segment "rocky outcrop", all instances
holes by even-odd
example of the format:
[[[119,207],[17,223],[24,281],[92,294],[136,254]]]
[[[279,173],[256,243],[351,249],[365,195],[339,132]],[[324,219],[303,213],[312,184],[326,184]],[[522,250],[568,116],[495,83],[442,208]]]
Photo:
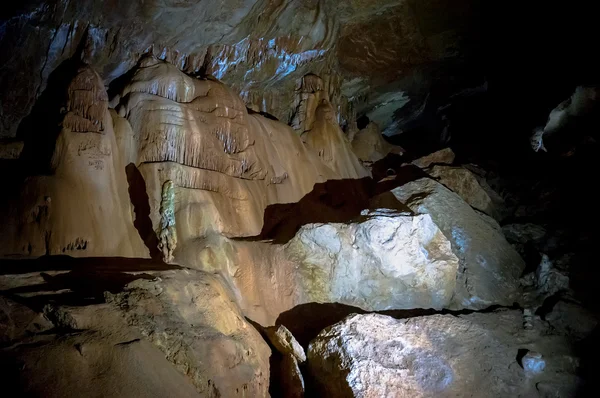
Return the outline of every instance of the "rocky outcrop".
[[[283,325],[276,326],[265,328],[265,331],[271,343],[282,355],[292,355],[297,361],[301,363],[306,361],[306,356],[303,348],[296,340],[289,330]]]
[[[53,100],[61,109],[52,112],[51,117],[60,122],[60,126],[51,125],[51,118],[43,131],[32,130],[26,141],[18,166],[12,172],[16,181],[3,196],[3,204],[0,216],[4,230],[1,238],[0,251],[4,257],[37,257],[42,255],[99,256],[148,257],[148,252],[134,227],[127,180],[124,171],[126,166],[121,155],[108,106],[106,90],[100,77],[91,67],[80,65],[73,69],[74,74],[63,89],[66,93],[63,104],[60,97]]]
[[[296,280],[300,288],[303,302],[335,302],[355,306],[368,310],[406,309],[413,308],[446,308],[450,306],[456,285],[458,269],[458,260],[451,250],[450,243],[428,215],[413,216],[405,214],[381,210],[372,212],[365,212],[362,220],[345,224],[311,224],[304,226],[287,246],[286,251],[298,265]]]
[[[510,305],[514,302],[519,284],[518,280],[525,265],[520,256],[506,240],[500,231],[490,226],[466,203],[456,194],[432,179],[424,178],[409,183],[397,188],[392,191],[398,200],[409,207],[418,214],[428,214],[452,245],[452,249],[460,261],[461,265],[457,285],[456,304],[466,308],[482,308],[495,304],[503,304]]]
[[[352,140],[352,148],[357,157],[365,164],[371,164],[380,160],[390,153],[401,155],[405,152],[401,147],[389,144],[383,137],[377,125],[371,122],[364,128],[358,131],[354,136]]]
[[[433,165],[440,164],[444,164],[451,165],[455,159],[455,155],[451,148],[446,148],[422,157],[413,161],[412,164],[413,164],[421,168],[428,168]]]
[[[467,203],[475,209],[480,211],[498,220],[501,218],[500,212],[496,207],[495,202],[480,184],[474,174],[470,171],[462,167],[456,167],[436,165],[427,170],[427,173],[438,180],[442,184],[457,194]]]
[[[123,293],[108,295],[108,299],[123,315],[128,325],[138,330],[145,338],[162,351],[167,359],[182,373],[187,375],[201,395],[211,397],[227,396],[231,397],[242,396],[267,397],[268,386],[270,350],[258,332],[246,320],[237,306],[233,295],[218,277],[195,271],[175,271],[170,274],[164,274],[156,281],[139,280],[127,286]]]
[[[576,368],[568,365],[574,353],[565,348],[555,351],[550,347],[557,342],[554,337],[540,337],[543,331],[525,332],[521,326],[521,314],[517,311],[502,311],[494,313],[463,315],[437,315],[398,320],[384,315],[353,315],[321,332],[308,346],[308,363],[310,375],[315,379],[319,393],[329,397],[429,397],[474,395],[484,397],[517,396],[536,396],[541,388],[547,391],[553,389],[558,396],[570,396],[578,387]],[[540,351],[545,359],[546,370],[533,375],[526,372],[517,361],[519,351]],[[531,338],[534,334],[538,338],[534,344]],[[561,367],[562,372],[554,373]]]

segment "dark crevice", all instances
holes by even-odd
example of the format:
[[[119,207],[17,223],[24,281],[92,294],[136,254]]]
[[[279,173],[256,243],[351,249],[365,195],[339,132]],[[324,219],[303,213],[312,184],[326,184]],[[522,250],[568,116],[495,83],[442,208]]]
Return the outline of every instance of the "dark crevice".
[[[153,228],[152,222],[150,218],[150,214],[151,210],[145,182],[144,178],[136,166],[132,162],[126,166],[126,173],[128,184],[128,189],[130,200],[133,205],[135,215],[134,226],[138,232],[140,237],[148,249],[151,258],[157,260],[161,259],[161,254],[158,248],[158,238]]]

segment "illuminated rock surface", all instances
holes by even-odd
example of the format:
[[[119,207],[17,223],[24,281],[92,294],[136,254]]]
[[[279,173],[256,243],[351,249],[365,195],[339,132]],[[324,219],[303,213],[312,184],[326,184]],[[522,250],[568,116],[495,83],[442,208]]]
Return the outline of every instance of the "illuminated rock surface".
[[[561,341],[561,337],[529,334],[521,328],[521,314],[517,311],[501,311],[496,313],[463,315],[437,315],[399,320],[383,315],[353,315],[321,332],[309,345],[308,362],[311,376],[315,378],[317,387],[322,396],[335,397],[443,397],[471,395],[483,397],[518,396],[538,396],[539,387],[552,388],[559,397],[575,393],[577,384],[576,367],[569,364],[575,353],[553,346]],[[544,352],[547,368],[543,374],[528,375],[515,359],[519,351],[528,349]]]
[[[573,396],[594,390],[600,346],[597,342],[597,195],[593,190],[598,160],[597,73],[600,68],[593,59],[593,12],[572,12],[575,3],[538,6],[533,13],[504,4],[466,0],[193,0],[97,1],[29,0],[4,4],[0,11],[0,314],[0,372],[5,390],[29,396],[99,396],[318,397],[317,386],[328,396]],[[312,362],[305,359],[309,343],[324,329],[329,330],[314,341]],[[523,372],[530,358],[543,372]],[[324,358],[345,358],[341,363],[323,363]]]
[[[500,231],[495,229],[484,220],[466,203],[455,193],[432,179],[421,179],[404,185],[392,191],[398,200],[408,206],[417,214],[428,214],[452,244],[452,249],[461,262],[461,271],[457,280],[457,298],[461,305],[467,308],[483,308],[495,304],[511,305],[517,296],[518,280],[525,265],[520,256],[506,240]]]

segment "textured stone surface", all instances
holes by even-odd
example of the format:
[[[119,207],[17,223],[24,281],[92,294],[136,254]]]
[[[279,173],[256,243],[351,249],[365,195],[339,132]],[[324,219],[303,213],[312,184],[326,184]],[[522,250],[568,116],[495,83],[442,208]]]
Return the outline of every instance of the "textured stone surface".
[[[455,158],[455,155],[451,148],[446,148],[430,154],[415,160],[411,163],[417,166],[423,168],[427,168],[433,165],[438,164],[447,164],[449,165],[453,163]]]
[[[500,219],[500,213],[496,208],[492,199],[484,189],[480,185],[473,173],[466,169],[461,167],[456,167],[435,165],[426,172],[436,179],[442,184],[457,194],[467,203],[474,208],[484,213],[497,219]]]
[[[461,262],[461,270],[457,283],[457,293],[455,300],[461,306],[469,308],[481,308],[494,304],[504,304],[511,305],[516,297],[518,280],[525,265],[520,256],[499,231],[493,228],[487,223],[466,203],[457,195],[432,179],[423,178],[409,183],[397,188],[392,191],[399,201],[405,204],[418,214],[428,214],[452,244],[452,248]]]
[[[290,331],[284,325],[279,325],[277,326],[269,327],[265,328],[265,332],[273,346],[283,355],[293,355],[296,360],[302,363],[307,359],[303,348],[296,340]]]
[[[305,302],[336,302],[359,307],[368,310],[424,308],[444,308],[450,305],[455,290],[458,267],[458,260],[451,250],[450,243],[428,215],[412,216],[392,211],[378,211],[364,214],[364,219],[353,223],[309,224],[303,227],[286,247],[286,252],[298,263],[297,280]]]
[[[122,311],[128,325],[132,326],[163,352],[166,358],[182,373],[188,376],[200,394],[211,397],[226,396],[251,396],[262,397],[267,396],[268,386],[270,350],[258,332],[246,320],[235,302],[233,294],[218,277],[195,271],[175,271],[155,281],[139,280],[130,284],[123,293],[108,296],[108,300]]]
[[[455,316],[449,315],[437,315],[400,320],[381,315],[352,315],[341,322],[324,330],[309,344],[308,363],[310,375],[316,379],[319,392],[325,397],[438,397],[467,396],[490,397],[517,396],[521,397],[538,396],[536,386],[540,383],[552,383],[558,396],[567,396],[577,388],[576,367],[565,368],[559,373],[554,373],[572,353],[557,346],[549,349],[548,344],[561,344],[552,337],[538,338],[535,344],[531,342],[531,332],[522,331],[520,311],[502,311],[494,313]],[[519,348],[543,352],[548,367],[543,374],[526,374],[516,359]]]
[[[284,398],[300,398],[304,397],[305,387],[304,379],[297,362],[296,357],[290,354],[285,354],[281,364],[281,383],[282,393]]]
[[[369,123],[369,125],[355,134],[352,140],[352,148],[357,157],[363,162],[372,163],[382,159],[391,152],[400,155],[404,153],[404,151],[401,147],[392,145],[385,141],[378,127],[375,123]]]

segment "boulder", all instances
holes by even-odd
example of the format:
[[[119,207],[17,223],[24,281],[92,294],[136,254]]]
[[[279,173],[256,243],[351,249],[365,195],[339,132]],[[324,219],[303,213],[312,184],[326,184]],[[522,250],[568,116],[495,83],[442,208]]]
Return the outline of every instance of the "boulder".
[[[33,396],[53,398],[100,397],[114,398],[123,397],[161,397],[172,396],[189,398],[200,397],[190,380],[183,374],[177,371],[158,348],[147,341],[136,337],[118,334],[106,334],[90,330],[73,332],[64,335],[48,334],[33,336],[12,347],[3,349],[0,356],[3,386],[13,396]]]
[[[455,155],[451,148],[446,148],[430,154],[420,158],[413,161],[412,164],[417,166],[421,168],[427,168],[433,165],[438,164],[444,164],[449,165],[453,163],[455,159]]]
[[[268,395],[269,363],[270,350],[258,332],[244,317],[236,303],[235,298],[220,278],[206,273],[185,270],[165,273],[155,280],[138,280],[127,285],[124,292],[116,294],[106,293],[107,300],[122,314],[128,324],[136,329],[148,340],[162,351],[168,360],[182,373],[188,376],[201,395],[211,397],[234,397],[241,396],[264,397]]]
[[[575,368],[556,374],[558,363],[570,354],[558,346],[555,352],[548,349],[546,343],[553,344],[552,337],[539,338],[536,344],[521,346],[526,341],[532,341],[525,334],[537,332],[522,331],[520,311],[504,311],[455,316],[449,315],[436,315],[397,320],[391,317],[376,314],[360,315],[351,315],[344,320],[324,330],[310,343],[308,351],[308,369],[321,395],[334,398],[343,397],[447,397],[466,396],[489,397],[520,396],[537,396],[536,383],[556,383],[556,391],[567,390],[572,391],[576,383]],[[519,350],[540,352],[544,355],[546,371],[540,374],[532,374],[524,370],[517,361]]]
[[[555,304],[550,313],[546,314],[545,319],[553,327],[555,331],[563,335],[571,336],[576,340],[581,340],[591,335],[599,323],[597,315],[577,304],[569,301],[560,300]]]
[[[492,199],[482,187],[475,176],[472,172],[462,167],[456,167],[439,165],[435,165],[427,172],[445,186],[457,194],[467,203],[475,209],[495,218],[500,220],[500,213],[496,208]]]
[[[297,281],[304,297],[300,301],[327,303],[336,302],[371,310],[430,308],[442,309],[450,306],[455,288],[459,261],[453,253],[448,240],[427,214],[414,216],[389,210],[363,212],[362,220],[346,223],[310,224],[303,226],[286,247],[287,254],[298,264]]]
[[[265,328],[265,332],[273,346],[283,355],[292,355],[298,361],[302,363],[307,359],[303,348],[297,341],[289,330],[284,325],[279,325],[277,326],[269,327]]]
[[[517,252],[506,240],[502,233],[488,224],[463,200],[455,193],[432,179],[424,178],[406,184],[392,191],[398,200],[419,214],[429,214],[434,222],[452,244],[452,249],[461,262],[460,274],[457,280],[457,291],[455,302],[457,306],[467,308],[483,308],[495,304],[511,305],[515,301],[520,276],[525,264]]]
[[[43,315],[33,310],[26,306],[8,298],[0,296],[0,344],[3,345],[20,339],[28,335],[44,331],[50,329],[53,325]]]

